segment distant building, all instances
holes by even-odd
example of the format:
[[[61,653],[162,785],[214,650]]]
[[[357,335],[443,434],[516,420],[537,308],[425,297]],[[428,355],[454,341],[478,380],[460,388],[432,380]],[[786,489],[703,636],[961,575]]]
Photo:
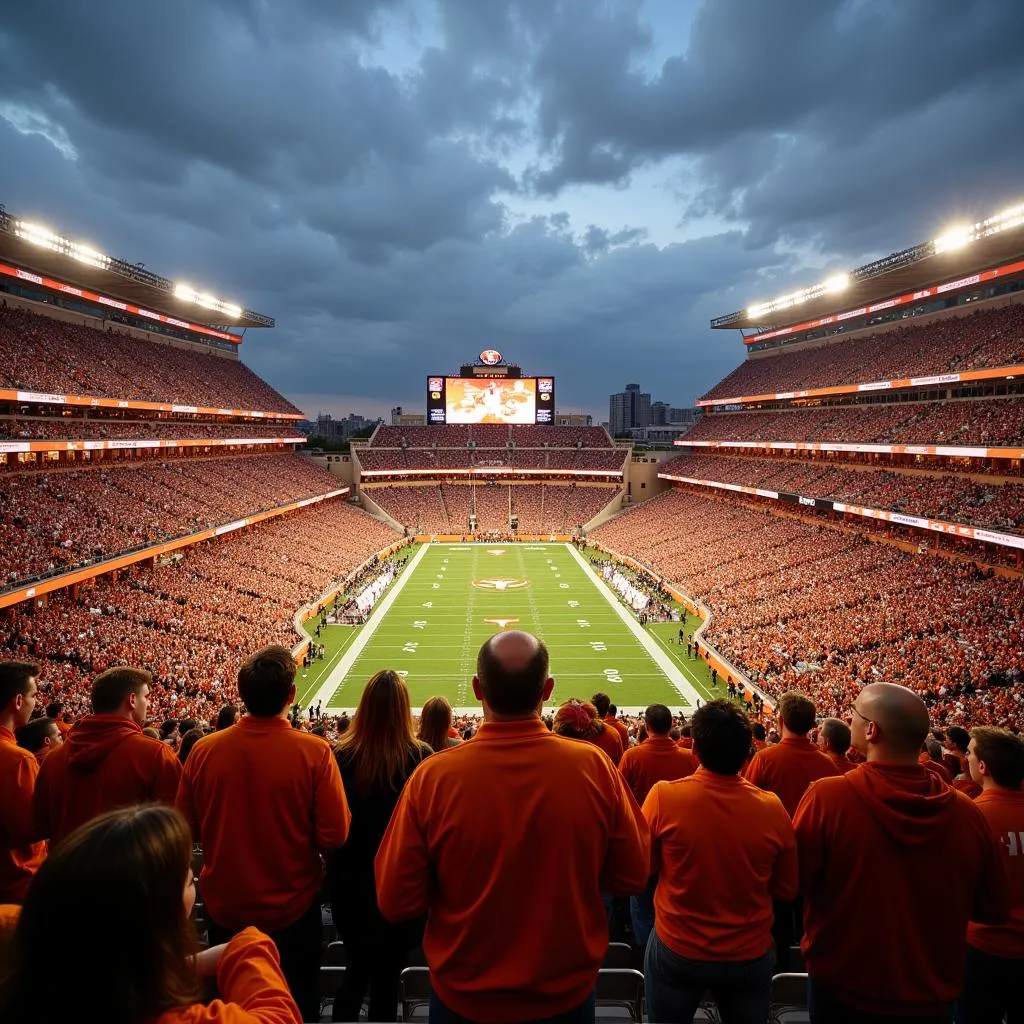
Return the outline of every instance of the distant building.
[[[352,413],[343,418],[335,419],[329,414],[320,413],[317,417],[314,432],[315,436],[337,440],[347,440],[356,433],[374,426],[381,421],[377,419],[368,419],[360,415]]]
[[[695,407],[670,407],[667,411],[665,423],[673,425],[681,425],[689,427],[696,423],[703,416],[703,409]]]
[[[556,412],[555,419],[555,424],[561,426],[588,427],[593,425],[593,417],[589,414],[568,414]]]
[[[665,426],[669,421],[668,417],[669,407],[668,403],[661,401],[651,402],[650,410],[651,414],[649,426]]]
[[[639,384],[631,383],[626,385],[625,392],[609,395],[609,431],[613,436],[625,433],[636,427],[648,427],[651,423],[651,394],[641,392]]]

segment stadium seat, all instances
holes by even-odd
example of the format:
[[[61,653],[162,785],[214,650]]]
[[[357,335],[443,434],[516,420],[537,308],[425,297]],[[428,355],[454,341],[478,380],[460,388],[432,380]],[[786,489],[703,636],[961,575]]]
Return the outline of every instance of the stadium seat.
[[[770,1021],[774,1024],[796,1024],[808,1020],[808,1000],[807,995],[808,977],[807,973],[782,973],[774,976],[772,980],[772,993]]]
[[[400,1003],[403,1021],[409,1021],[413,1019],[414,1015],[428,1007],[432,993],[432,987],[430,981],[429,968],[425,966],[414,966],[403,969],[400,980]]]
[[[610,942],[602,962],[602,968],[613,969],[624,969],[633,967],[635,954],[633,949],[628,943],[616,942]]]
[[[323,966],[328,967],[344,967],[346,963],[346,956],[344,944],[341,940],[330,942],[327,946],[322,961]]]
[[[644,1006],[644,975],[640,971],[629,968],[600,968],[595,991],[598,1014],[605,1016],[602,1012],[614,1008],[623,1009],[628,1013],[630,1021],[643,1022]]]

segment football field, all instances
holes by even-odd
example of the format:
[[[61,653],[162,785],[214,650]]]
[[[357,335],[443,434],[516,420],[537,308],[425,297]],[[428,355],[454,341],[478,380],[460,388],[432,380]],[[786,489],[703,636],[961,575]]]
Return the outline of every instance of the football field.
[[[456,709],[479,712],[471,687],[477,651],[485,639],[506,628],[524,629],[542,638],[549,648],[555,688],[549,705],[555,706],[572,696],[587,699],[597,690],[606,691],[621,709],[638,709],[654,701],[690,712],[707,693],[703,664],[685,659],[685,649],[666,641],[680,628],[676,622],[645,630],[572,546],[560,543],[516,544],[434,544],[419,545],[398,579],[386,590],[364,627],[328,626],[321,640],[327,648],[327,661],[315,663],[299,680],[299,701],[305,706],[320,700],[330,712],[355,708],[365,682],[378,670],[389,667],[403,673],[416,709],[430,696],[445,695]],[[690,620],[686,627],[690,633],[698,620]]]

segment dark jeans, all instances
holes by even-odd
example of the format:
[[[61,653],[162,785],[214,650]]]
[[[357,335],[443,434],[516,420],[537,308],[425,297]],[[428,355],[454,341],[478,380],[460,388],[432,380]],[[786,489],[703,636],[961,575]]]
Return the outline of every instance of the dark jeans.
[[[774,917],[772,934],[775,945],[775,973],[784,973],[794,971],[794,966],[791,962],[790,948],[799,944],[803,933],[803,901],[801,896],[794,901],[783,901],[773,900],[773,913]]]
[[[281,969],[304,1021],[318,1021],[320,1005],[319,992],[319,971],[321,959],[322,931],[321,907],[318,897],[306,912],[294,923],[286,928],[267,933],[277,946],[281,960]],[[208,932],[210,945],[218,945],[226,942],[241,929],[228,929],[210,919]]]
[[[592,993],[584,1002],[574,1009],[561,1014],[533,1020],[523,1024],[594,1024],[596,1011],[594,994]],[[431,995],[428,1020],[429,1024],[474,1024],[474,1022],[453,1012],[435,994]]]
[[[722,1024],[763,1024],[768,1018],[771,1001],[772,959],[770,951],[758,959],[734,962],[697,961],[681,957],[662,943],[656,931],[652,931],[646,949],[644,970],[648,1020],[655,1022],[691,1022],[704,994],[710,992],[718,1008]]]
[[[809,977],[808,982],[808,994],[810,1024],[950,1024],[950,1015],[948,1011],[938,1015],[923,1017],[909,1017],[905,1014],[885,1015],[872,1014],[852,1007],[835,998],[822,984]]]
[[[957,1024],[1000,1024],[1005,1016],[1007,1024],[1024,1024],[1024,961],[993,956],[968,945],[964,988],[956,1007]]]
[[[630,897],[630,911],[634,941],[634,945],[642,951],[646,949],[650,934],[654,927],[655,916],[654,905],[654,895],[657,884],[657,875],[652,875],[644,892],[638,895]]]
[[[333,1004],[332,1021],[353,1021],[358,1020],[365,995],[369,989],[368,1020],[372,1022],[391,1022],[397,1019],[401,970],[405,967],[408,945],[395,928],[393,936],[381,935],[359,939],[346,932],[345,947],[345,972],[343,982],[338,990]]]

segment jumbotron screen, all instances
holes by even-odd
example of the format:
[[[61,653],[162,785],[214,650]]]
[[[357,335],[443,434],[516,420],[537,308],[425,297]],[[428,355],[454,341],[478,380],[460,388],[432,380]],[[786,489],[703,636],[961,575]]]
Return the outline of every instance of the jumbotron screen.
[[[473,377],[429,377],[427,401],[428,423],[434,424],[550,424],[554,422],[555,401],[554,379],[550,377],[503,378]]]

